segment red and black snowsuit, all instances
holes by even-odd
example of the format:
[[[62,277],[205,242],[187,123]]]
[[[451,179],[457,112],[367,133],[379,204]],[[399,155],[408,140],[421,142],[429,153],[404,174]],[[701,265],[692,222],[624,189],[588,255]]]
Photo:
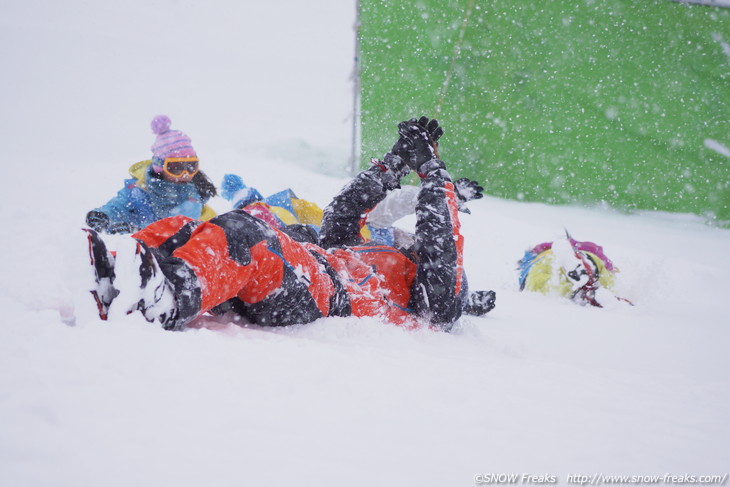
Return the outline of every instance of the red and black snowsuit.
[[[163,273],[174,287],[180,314],[174,325],[177,329],[202,313],[234,310],[258,325],[269,326],[305,323],[327,316],[376,316],[397,324],[416,326],[418,317],[447,330],[460,317],[466,289],[462,268],[463,239],[457,214],[458,207],[453,185],[444,171],[435,171],[422,179],[416,213],[417,217],[415,249],[401,249],[380,245],[364,245],[359,235],[363,216],[384,198],[389,187],[386,175],[376,166],[360,173],[339,193],[325,210],[319,237],[300,226],[279,230],[240,210],[232,211],[203,222],[179,216],[156,221],[133,236],[154,250]]]

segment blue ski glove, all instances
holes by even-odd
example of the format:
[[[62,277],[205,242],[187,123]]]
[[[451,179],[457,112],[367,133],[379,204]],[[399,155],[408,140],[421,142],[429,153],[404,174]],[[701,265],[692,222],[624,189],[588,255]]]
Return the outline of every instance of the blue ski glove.
[[[231,201],[234,195],[239,191],[247,187],[240,176],[232,174],[225,174],[222,181],[221,190],[221,197],[229,201]]]
[[[263,201],[263,197],[257,189],[246,186],[241,177],[233,174],[226,174],[223,179],[221,196],[225,199],[232,202],[235,209],[242,208],[256,201]]]

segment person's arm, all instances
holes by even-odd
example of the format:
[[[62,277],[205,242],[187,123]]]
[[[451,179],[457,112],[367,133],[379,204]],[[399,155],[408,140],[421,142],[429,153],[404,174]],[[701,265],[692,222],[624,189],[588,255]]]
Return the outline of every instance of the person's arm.
[[[86,224],[91,228],[99,232],[115,234],[116,233],[131,233],[139,228],[134,221],[136,215],[131,211],[135,206],[130,198],[131,190],[125,187],[104,205],[88,212],[86,216]]]
[[[331,204],[325,208],[320,233],[320,244],[323,248],[327,248],[359,245],[363,243],[360,234],[360,230],[366,214],[385,198],[387,192],[400,187],[400,179],[410,171],[401,158],[391,152],[386,155],[383,161],[374,161],[371,167],[362,171],[341,190],[334,198]]]

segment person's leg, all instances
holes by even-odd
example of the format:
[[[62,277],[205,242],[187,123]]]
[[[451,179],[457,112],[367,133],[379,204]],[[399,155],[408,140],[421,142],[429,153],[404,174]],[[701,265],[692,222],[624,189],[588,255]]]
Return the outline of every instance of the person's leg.
[[[418,256],[416,281],[413,290],[412,304],[417,314],[446,331],[450,330],[454,322],[461,316],[466,287],[463,277],[463,238],[460,232],[460,224],[458,216],[458,204],[452,182],[441,161],[435,159],[419,168],[422,181],[416,211],[417,218],[416,229],[416,251]]]
[[[174,250],[187,242],[193,231],[203,222],[180,215],[162,219],[153,223],[133,234],[132,237],[143,242],[150,248],[155,249],[155,255],[159,258],[171,255]]]

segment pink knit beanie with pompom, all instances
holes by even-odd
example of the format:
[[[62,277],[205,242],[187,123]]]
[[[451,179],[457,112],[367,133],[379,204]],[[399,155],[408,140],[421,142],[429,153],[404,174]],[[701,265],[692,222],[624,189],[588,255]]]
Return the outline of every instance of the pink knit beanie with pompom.
[[[185,134],[178,130],[170,130],[171,121],[169,117],[165,115],[159,115],[152,118],[151,125],[152,130],[157,136],[155,141],[151,148],[153,156],[153,165],[161,167],[165,159],[172,157],[198,157],[192,146],[191,139]]]

